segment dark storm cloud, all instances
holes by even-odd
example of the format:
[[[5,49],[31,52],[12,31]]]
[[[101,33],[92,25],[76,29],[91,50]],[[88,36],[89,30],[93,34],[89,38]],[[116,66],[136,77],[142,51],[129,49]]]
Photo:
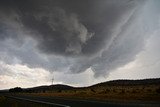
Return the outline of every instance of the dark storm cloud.
[[[105,43],[107,38],[109,40],[111,37],[111,31],[118,22],[121,16],[134,7],[137,3],[130,1],[120,2],[116,1],[112,1],[100,0],[101,1],[93,0],[78,1],[74,0],[69,1],[63,0],[58,0],[54,1],[50,0],[43,1],[45,0],[9,0],[8,3],[10,9],[15,11],[18,15],[23,25],[34,34],[30,34],[38,41],[38,47],[42,52],[51,54],[72,55],[82,55],[87,54],[91,55],[99,51]],[[6,0],[3,4],[7,5]]]
[[[113,0],[68,0],[70,1],[64,0],[1,0],[0,7],[0,40],[8,40],[10,37],[13,41],[19,43],[14,47],[11,46],[16,43],[8,41],[9,46],[5,44],[8,42],[2,42],[1,48],[12,58],[11,55],[21,61],[17,62],[19,63],[26,64],[30,67],[40,67],[51,70],[76,72],[82,72],[89,68],[93,70],[97,76],[105,74],[110,71],[124,65],[129,62],[133,60],[136,54],[142,50],[144,43],[146,37],[144,35],[145,30],[141,29],[144,25],[142,22],[144,21],[143,18],[149,21],[147,17],[143,17],[137,18],[142,14],[143,6],[146,3],[142,0],[125,0],[121,1]],[[34,40],[30,42],[25,42],[31,40],[26,38],[31,38]],[[18,50],[14,48],[19,47]]]

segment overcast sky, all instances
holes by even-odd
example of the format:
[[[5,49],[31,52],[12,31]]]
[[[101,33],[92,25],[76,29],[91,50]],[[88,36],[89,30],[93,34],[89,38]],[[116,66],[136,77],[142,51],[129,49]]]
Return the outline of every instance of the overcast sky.
[[[18,86],[21,87],[31,87],[41,85],[50,85],[53,77],[55,82],[53,83],[58,84],[60,83],[75,86],[86,86],[105,81],[117,79],[132,79],[155,78],[159,78],[160,76],[160,19],[160,0],[1,0],[0,3],[0,89],[4,89]]]

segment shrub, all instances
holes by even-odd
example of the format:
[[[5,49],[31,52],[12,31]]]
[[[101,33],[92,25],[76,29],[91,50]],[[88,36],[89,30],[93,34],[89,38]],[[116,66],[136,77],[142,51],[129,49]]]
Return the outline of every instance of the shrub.
[[[90,90],[95,93],[96,91],[93,89]]]
[[[61,93],[62,91],[63,90],[58,90],[58,93]]]
[[[8,92],[22,92],[24,90],[20,87],[16,87],[8,90],[10,91]]]
[[[147,89],[147,92],[151,92],[152,90],[151,89]]]
[[[106,93],[110,92],[110,90],[108,89],[106,89],[105,92]]]
[[[0,97],[0,102],[3,102],[6,98],[3,96]]]
[[[43,94],[44,93],[47,91],[43,90]]]
[[[113,91],[115,94],[117,92],[114,88]]]
[[[125,90],[123,88],[120,93],[123,94],[125,93]]]
[[[133,88],[132,93],[137,93],[136,90],[135,91]]]
[[[159,93],[160,93],[160,86],[157,90],[156,88],[156,92]]]

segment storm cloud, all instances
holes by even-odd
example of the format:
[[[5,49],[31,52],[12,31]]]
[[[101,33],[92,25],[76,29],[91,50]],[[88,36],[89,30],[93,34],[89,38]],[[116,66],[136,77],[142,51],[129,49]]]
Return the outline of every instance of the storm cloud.
[[[156,20],[152,20],[150,16],[159,17],[156,11],[157,9],[154,2],[141,0],[125,0],[121,1],[113,0],[80,0],[82,1],[74,0],[5,0],[1,0],[0,5],[0,59],[6,63],[11,64],[23,64],[29,67],[34,68],[43,68],[47,70],[52,71],[72,73],[78,73],[86,71],[86,69],[90,68],[95,72],[95,76],[99,76],[106,75],[113,70],[126,64],[134,60],[135,56],[142,50],[149,35],[158,25]]]

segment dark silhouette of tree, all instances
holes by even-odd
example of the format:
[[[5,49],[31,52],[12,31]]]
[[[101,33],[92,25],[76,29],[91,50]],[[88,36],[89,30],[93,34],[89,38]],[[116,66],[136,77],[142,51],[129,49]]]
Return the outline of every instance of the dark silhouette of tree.
[[[22,92],[24,90],[20,87],[17,87],[9,89],[9,92]]]

